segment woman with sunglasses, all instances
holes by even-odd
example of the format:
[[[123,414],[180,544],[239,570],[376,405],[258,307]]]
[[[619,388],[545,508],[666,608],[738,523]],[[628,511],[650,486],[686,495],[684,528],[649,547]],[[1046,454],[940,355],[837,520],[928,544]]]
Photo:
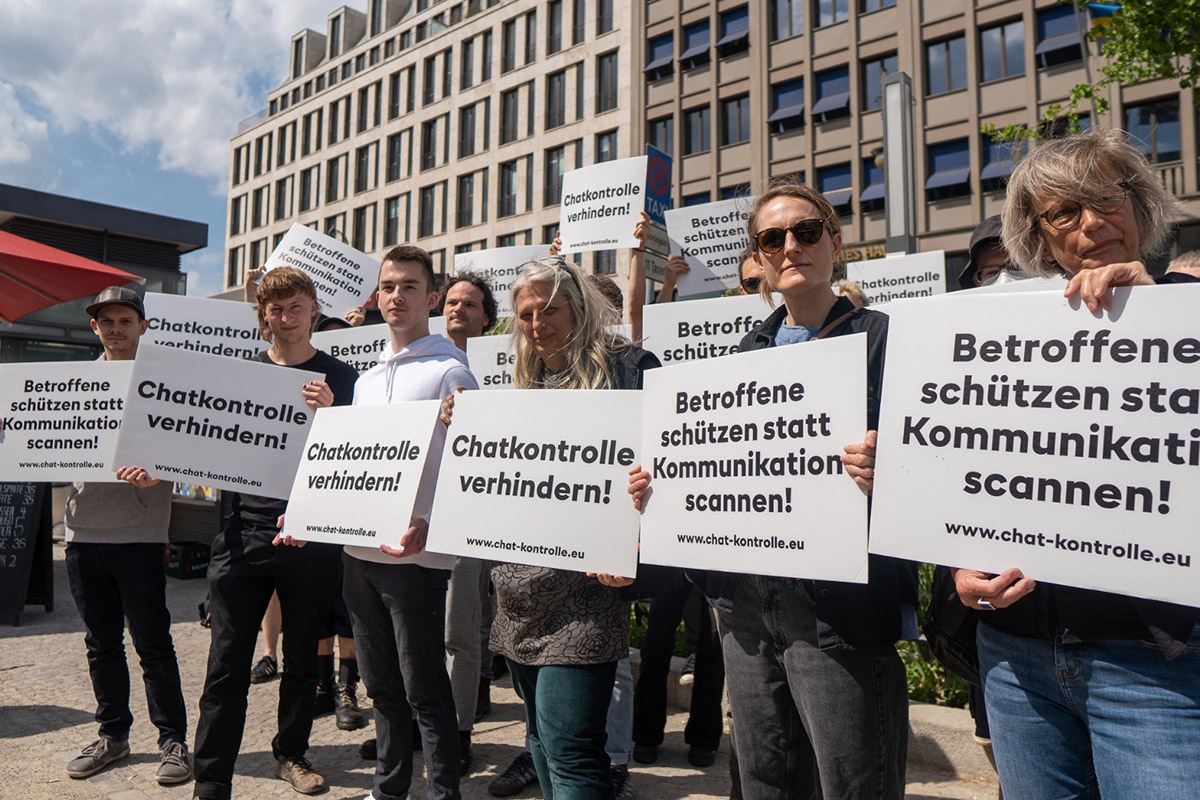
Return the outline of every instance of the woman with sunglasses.
[[[900,798],[904,797],[908,726],[908,703],[905,671],[893,644],[903,636],[916,637],[917,586],[915,564],[871,555],[867,585],[717,572],[706,573],[701,588],[718,611],[731,709],[737,724],[736,750],[744,799],[753,800],[799,797],[856,798]],[[868,496],[871,491],[887,318],[878,312],[862,309],[833,293],[830,280],[843,249],[838,214],[818,191],[789,181],[774,181],[757,197],[748,219],[748,234],[764,276],[758,291],[769,304],[772,291],[781,295],[784,303],[741,341],[740,351],[790,345],[826,337],[866,332],[868,356],[868,426],[864,441],[845,446],[845,469]],[[649,473],[633,473],[629,489],[639,509],[648,489]]]
[[[996,576],[966,569],[955,570],[957,593],[964,604],[980,610],[977,641],[996,762],[1006,798],[1196,797],[1200,780],[1200,609],[1115,594],[1034,582],[1014,567]],[[1002,229],[1003,244],[1024,271],[1034,275],[1067,275],[1067,297],[1079,296],[1090,311],[1112,307],[1111,287],[1154,284],[1142,261],[1165,244],[1177,205],[1142,154],[1119,132],[1105,130],[1052,141],[1037,147],[1016,166],[1009,182]],[[1195,325],[1191,320],[1163,320],[1167,326]]]
[[[490,647],[507,658],[516,693],[525,701],[530,749],[545,800],[611,800],[614,794],[605,746],[606,719],[618,660],[629,655],[630,604],[618,589],[633,583],[630,579],[500,562],[492,570],[497,606]],[[608,332],[618,319],[613,307],[573,263],[556,258],[529,262],[510,287],[518,330],[514,335],[514,382],[517,389],[641,389],[643,371],[660,365],[655,356]]]

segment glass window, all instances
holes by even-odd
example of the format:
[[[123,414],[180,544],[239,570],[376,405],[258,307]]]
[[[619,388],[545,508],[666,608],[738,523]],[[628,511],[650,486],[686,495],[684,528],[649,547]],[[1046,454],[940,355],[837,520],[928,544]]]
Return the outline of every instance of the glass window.
[[[396,245],[399,240],[399,209],[400,197],[394,197],[385,200],[385,212],[384,247],[390,247]]]
[[[862,90],[862,111],[880,109],[882,105],[882,81],[884,76],[898,71],[898,58],[895,53],[863,62],[861,74]]]
[[[848,0],[814,0],[816,19],[815,24],[817,28],[845,21],[849,16]]]
[[[860,0],[859,5],[860,13],[867,13],[896,5],[896,0]]]
[[[705,204],[711,202],[711,193],[706,191],[684,195],[682,198],[682,205],[685,207]]]
[[[600,0],[596,3],[597,11],[597,35],[603,34],[613,30],[613,0]]]
[[[596,135],[596,152],[595,159],[596,163],[602,163],[616,159],[617,155],[617,142],[618,132],[615,130]]]
[[[771,41],[776,41],[798,35],[803,32],[803,0],[771,0],[769,11],[770,35]]]
[[[437,71],[437,56],[432,56],[425,59],[424,63],[422,105],[426,106],[433,103],[436,99]]]
[[[928,169],[928,176],[925,184],[927,200],[940,200],[970,195],[970,161],[968,140],[963,139],[935,145],[929,145],[927,149]]]
[[[355,175],[355,193],[366,191],[369,187],[370,179],[371,151],[371,146],[358,148],[356,152]]]
[[[573,0],[572,39],[572,44],[575,45],[582,43],[585,37],[586,17],[587,0]]]
[[[525,16],[525,48],[524,61],[526,65],[531,64],[536,60],[537,47],[536,18],[536,11],[530,11]]]
[[[817,170],[817,188],[830,204],[842,214],[847,213],[850,209],[853,192],[851,163],[840,164],[822,167]]]
[[[1079,27],[1074,4],[1069,5],[1057,5],[1037,12],[1038,38],[1035,54],[1043,67],[1050,67],[1083,59],[1083,54]]]
[[[513,19],[504,22],[502,26],[502,59],[501,72],[506,73],[515,69],[516,63],[516,47],[517,21]]]
[[[674,49],[673,36],[672,32],[648,39],[645,73],[648,79],[653,81],[669,76],[673,73]]]
[[[927,45],[926,51],[927,59],[927,95],[934,95],[964,89],[967,82],[967,75],[965,37],[960,36]]]
[[[748,94],[739,97],[726,99],[721,101],[721,145],[730,145],[750,141],[750,99]]]
[[[517,186],[517,176],[518,162],[515,160],[500,164],[500,175],[498,201],[498,217],[510,216],[516,214]]]
[[[401,82],[401,71],[396,71],[389,76],[388,83],[389,88],[388,119],[395,119],[400,115],[401,103],[401,96],[400,92]]]
[[[1024,52],[1024,36],[1023,21],[1019,19],[1008,23],[984,29],[980,33],[981,79],[985,82],[1021,75],[1025,73]]]
[[[998,191],[1004,189],[1007,178],[1014,169],[1016,161],[1015,155],[1024,152],[1024,147],[1011,142],[996,141],[985,135],[983,139],[983,166],[980,172],[981,187],[985,191]]]
[[[558,52],[562,49],[562,39],[563,9],[561,0],[551,0],[547,7],[547,54],[552,54]]]
[[[488,30],[483,33],[482,38],[481,69],[480,79],[482,83],[491,79],[492,69],[493,37],[492,31]]]
[[[707,19],[685,27],[682,36],[682,51],[679,57],[681,68],[687,70],[708,63],[710,59],[710,27]]]
[[[797,78],[789,81],[785,81],[772,85],[772,112],[767,121],[776,132],[784,132],[802,126],[804,121],[805,96],[803,78]]]
[[[616,109],[618,102],[617,96],[618,78],[618,52],[614,51],[597,57],[598,82],[597,89],[596,111],[601,112]]]
[[[474,48],[475,44],[474,39],[467,39],[461,44],[460,59],[460,89],[465,90],[469,88],[473,85],[474,75]]]
[[[423,122],[421,132],[421,158],[420,167],[422,171],[434,168],[437,162],[437,119]]]
[[[547,75],[546,92],[546,119],[545,128],[549,130],[565,124],[566,85],[567,81],[566,71],[564,70]]]
[[[746,51],[749,46],[749,19],[748,6],[742,6],[720,13],[720,37],[716,43],[719,55],[725,57]]]
[[[435,192],[436,186],[429,186],[421,189],[420,194],[418,216],[418,237],[424,237],[433,235],[435,228],[436,199]]]
[[[452,49],[448,49],[443,52],[442,98],[452,95]]]
[[[476,130],[476,106],[472,105],[460,109],[458,131],[458,159],[467,158],[475,153]]]
[[[401,168],[402,134],[397,133],[388,137],[387,144],[385,180],[389,182],[397,180],[401,177]]]
[[[329,53],[328,57],[331,59],[338,57],[341,53],[342,37],[342,17],[340,15],[330,20],[329,37]]]
[[[512,89],[501,94],[501,102],[500,139],[502,145],[516,140],[519,135],[519,89]]]
[[[707,151],[711,149],[711,116],[710,107],[706,105],[684,111],[684,132],[683,151],[684,156]]]
[[[473,225],[474,195],[474,174],[460,175],[457,180],[456,203],[456,228],[461,228]]]
[[[647,121],[647,143],[669,155],[674,156],[674,116],[669,116]]]
[[[859,195],[860,208],[863,213],[868,213],[882,211],[885,207],[885,173],[876,165],[874,157],[869,157],[862,160],[862,189]]]
[[[1131,143],[1142,151],[1150,162],[1167,162],[1181,160],[1181,137],[1179,103],[1178,97],[1171,97],[1142,104],[1127,106],[1125,110],[1125,127],[1129,134]]]
[[[565,147],[561,146],[546,150],[545,159],[543,205],[550,206],[559,204],[561,200],[563,177],[565,170]]]
[[[814,74],[815,90],[814,103],[811,113],[814,118],[824,121],[846,116],[850,113],[850,84],[848,67],[842,66]]]

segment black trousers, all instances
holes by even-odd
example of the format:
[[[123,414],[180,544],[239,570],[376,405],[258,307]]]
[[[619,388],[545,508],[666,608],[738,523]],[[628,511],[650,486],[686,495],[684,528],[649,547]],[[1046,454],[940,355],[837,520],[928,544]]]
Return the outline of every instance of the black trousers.
[[[259,627],[273,592],[278,592],[283,620],[283,670],[279,686],[278,731],[271,744],[275,759],[305,755],[312,726],[317,670],[317,645],[337,584],[340,546],[311,543],[302,548],[271,544],[277,531],[240,526],[234,522],[214,540],[208,572],[212,638],[195,745],[195,796],[207,800],[230,800],[234,765],[240,748],[246,716],[250,675]]]
[[[667,683],[677,627],[689,606],[698,638],[695,648],[696,659],[689,720],[685,728],[685,742],[689,745],[712,750],[717,750],[723,728],[721,703],[724,685],[724,664],[720,641],[715,634],[710,611],[691,582],[682,587],[655,597],[650,604],[646,636],[641,649],[640,671],[634,694],[633,740],[636,744],[659,745],[663,742],[667,713]]]

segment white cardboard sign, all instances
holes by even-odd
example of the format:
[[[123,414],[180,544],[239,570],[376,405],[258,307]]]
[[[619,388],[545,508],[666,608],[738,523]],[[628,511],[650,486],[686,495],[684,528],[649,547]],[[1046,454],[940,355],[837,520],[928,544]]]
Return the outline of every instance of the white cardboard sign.
[[[147,293],[144,298],[148,326],[143,342],[243,359],[252,357],[269,346],[260,336],[255,308],[251,303],[160,293]]]
[[[640,156],[596,164],[567,172],[563,176],[563,183],[559,230],[562,243],[561,253],[568,253],[640,247],[640,241],[632,235],[645,205],[648,157]]]
[[[498,306],[497,317],[512,317],[510,287],[524,265],[533,260],[547,257],[549,245],[525,245],[459,253],[454,256],[454,270],[455,274],[467,271],[482,273],[490,279],[492,291]]]
[[[325,379],[320,373],[143,343],[139,348],[125,402],[125,412],[114,463],[142,467],[154,478],[192,483],[275,498],[287,498],[312,420],[312,410],[304,401],[300,391],[309,381]]]
[[[726,290],[738,286],[738,271],[741,255],[749,241],[745,225],[755,198],[748,197],[667,210],[665,216],[670,237],[670,252],[674,255],[683,255],[690,266],[690,271],[679,277],[677,285],[679,299]]]
[[[116,464],[113,458],[122,421],[125,399],[133,369],[133,361],[13,363],[0,365],[0,481],[115,481]]]
[[[881,418],[871,544],[872,552],[998,573],[1014,565],[1034,579],[1200,606],[1200,584],[1190,566],[1200,555],[1195,533],[1200,513],[1200,342],[1194,322],[1200,286],[1163,286],[1116,290],[1112,311],[1093,314],[1057,292],[979,295],[940,300],[935,314],[921,304],[897,303],[892,310]]]
[[[312,345],[353,367],[361,374],[367,371],[378,363],[381,354],[387,351],[390,345],[390,329],[385,325],[374,324],[355,327],[330,330],[314,333],[311,338]]]
[[[432,400],[390,404],[331,407],[317,410],[290,495],[284,532],[300,540],[359,546],[387,545],[397,548],[407,525],[396,524],[397,519],[408,520],[415,503],[441,401]]]
[[[854,582],[867,580],[867,500],[839,460],[845,445],[863,441],[866,431],[866,335],[862,334],[745,353],[722,361],[720,371],[703,361],[648,371],[645,376],[642,440],[643,468],[651,473],[651,490],[642,519],[641,557],[644,562],[712,570]]]
[[[689,301],[685,303],[660,303],[645,306],[643,310],[643,341],[641,346],[657,355],[664,365],[687,361],[712,358],[738,352],[738,346],[742,338],[766,318],[773,311],[758,294]]]
[[[467,354],[471,372],[476,376],[481,390],[514,389],[512,372],[514,360],[512,336],[506,335],[487,336],[472,337],[467,340]]]
[[[945,293],[945,251],[931,251],[857,262],[847,263],[847,276],[849,280],[859,283],[872,305],[908,298],[928,297]]]
[[[373,291],[377,283],[380,264],[374,259],[338,240],[295,222],[264,264],[268,270],[283,266],[295,267],[307,273],[315,284],[320,310],[327,316],[341,318],[349,311],[364,303]]]
[[[641,394],[635,391],[577,391],[527,390],[512,392],[468,392],[458,395],[441,462],[427,549],[437,552],[578,571],[606,572],[633,578],[637,562],[638,516],[626,492],[629,469],[637,463]]]

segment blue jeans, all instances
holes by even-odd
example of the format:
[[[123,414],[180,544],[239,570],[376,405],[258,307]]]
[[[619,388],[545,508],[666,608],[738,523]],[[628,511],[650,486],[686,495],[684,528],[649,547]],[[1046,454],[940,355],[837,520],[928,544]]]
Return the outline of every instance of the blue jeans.
[[[165,597],[164,545],[151,543],[93,544],[72,542],[66,548],[66,567],[71,594],[84,625],[90,675],[97,704],[96,716],[100,737],[113,741],[126,741],[134,718],[129,707],[130,679],[123,638],[126,618],[134,647],[140,660],[150,719],[159,730],[158,744],[160,748],[171,742],[186,743],[186,710],[170,627],[171,619]]]
[[[1074,644],[1012,636],[983,624],[978,627],[977,640],[994,752],[1006,800],[1057,798],[1155,798],[1159,800],[1194,798],[1200,790],[1200,626],[1194,631],[1186,653],[1169,662],[1155,647],[1122,640]]]
[[[615,679],[606,720],[606,729],[607,739],[605,749],[612,766],[621,766],[628,765],[632,754],[632,737],[634,702],[634,688],[630,658],[626,657],[617,662]]]
[[[525,703],[529,747],[545,800],[612,800],[613,795],[608,756],[605,751],[606,719],[611,699],[617,662],[593,665],[528,666],[508,661],[515,690]]]
[[[730,706],[737,725],[736,749],[743,797],[747,800],[823,797],[842,800],[903,798],[905,789],[908,725],[908,703],[905,670],[894,647],[820,649],[817,644],[817,618],[814,602],[801,580],[752,575],[728,575],[725,580],[734,581],[731,610],[721,613],[720,625]]]

